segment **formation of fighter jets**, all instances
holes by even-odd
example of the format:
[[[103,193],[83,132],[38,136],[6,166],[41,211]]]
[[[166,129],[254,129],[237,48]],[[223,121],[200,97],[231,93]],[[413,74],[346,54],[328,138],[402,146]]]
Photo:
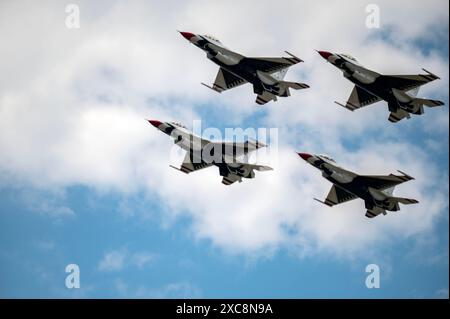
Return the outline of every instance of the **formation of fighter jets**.
[[[180,32],[185,39],[206,52],[207,58],[221,67],[212,86],[202,84],[219,93],[247,83],[253,84],[253,93],[257,94],[256,103],[260,105],[273,101],[277,101],[277,97],[290,97],[290,89],[296,90],[309,88],[308,84],[284,81],[284,77],[291,66],[303,61],[287,51],[288,57],[246,57],[227,48],[218,40],[212,36],[195,34],[188,32]],[[410,75],[383,75],[364,67],[348,54],[337,54],[324,51],[317,51],[323,58],[341,70],[345,78],[356,84],[346,104],[336,103],[352,111],[380,101],[386,101],[390,112],[388,120],[394,123],[406,118],[410,118],[411,114],[420,115],[424,113],[424,106],[435,107],[445,105],[442,101],[416,97],[420,86],[440,78],[423,68],[426,74]],[[181,124],[170,122],[161,122],[157,120],[149,120],[150,124],[171,137],[176,145],[187,152],[180,167],[170,166],[186,174],[212,166],[218,167],[223,184],[230,185],[245,178],[250,179],[255,177],[255,171],[268,171],[273,169],[268,166],[251,164],[245,159],[248,154],[266,145],[257,141],[236,142],[210,141],[194,134]],[[417,204],[418,200],[394,196],[393,191],[396,185],[415,179],[399,170],[401,175],[359,175],[351,171],[339,167],[333,159],[325,155],[313,155],[305,153],[297,153],[303,160],[322,171],[322,176],[334,184],[325,200],[314,199],[330,207],[359,198],[365,201],[366,217],[372,218],[381,214],[386,215],[386,211],[400,211],[400,204]]]

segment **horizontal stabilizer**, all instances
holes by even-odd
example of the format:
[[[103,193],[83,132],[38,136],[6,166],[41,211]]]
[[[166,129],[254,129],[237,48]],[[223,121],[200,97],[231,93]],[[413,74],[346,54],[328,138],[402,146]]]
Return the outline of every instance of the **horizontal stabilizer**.
[[[293,88],[291,89],[297,90],[309,88],[309,85],[305,84],[306,83],[290,82],[285,81],[281,81],[279,82],[281,86],[284,86],[288,88]]]
[[[274,169],[268,166],[258,165],[250,164],[246,164],[249,168],[259,171],[269,171]]]
[[[373,209],[369,210],[367,210],[365,216],[368,218],[373,218],[381,214],[386,215],[386,211],[383,209],[379,207],[374,207]]]
[[[399,108],[396,112],[391,112],[388,118],[388,120],[392,123],[396,123],[400,121],[405,118],[409,119],[412,116],[408,112],[404,110]]]
[[[414,98],[412,102],[410,102],[414,105],[418,105],[419,106],[424,105],[430,107],[435,107],[444,105],[445,103],[441,101],[437,100],[426,99],[420,98]]]
[[[260,105],[263,105],[271,101],[276,101],[277,99],[277,97],[273,94],[269,92],[265,91],[263,93],[258,95],[255,102]]]
[[[222,183],[227,186],[232,184],[236,182],[236,181],[240,183],[242,182],[242,178],[241,177],[234,174],[229,174],[228,176],[224,176],[222,180]]]
[[[397,202],[406,205],[415,204],[420,203],[417,200],[413,199],[398,197],[392,197],[388,200],[390,201]]]

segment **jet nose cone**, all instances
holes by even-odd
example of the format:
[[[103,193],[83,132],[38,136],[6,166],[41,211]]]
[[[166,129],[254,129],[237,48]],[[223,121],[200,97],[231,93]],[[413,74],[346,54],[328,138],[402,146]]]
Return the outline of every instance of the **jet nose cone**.
[[[327,51],[317,51],[324,59],[328,60],[328,59],[332,54],[333,56],[333,54]]]
[[[306,161],[311,157],[313,156],[307,153],[298,153],[299,156]]]
[[[148,120],[148,122],[157,128],[162,124],[162,122],[155,120]]]
[[[195,34],[188,32],[183,32],[179,31],[182,36],[189,41],[190,41],[191,38],[195,36]]]

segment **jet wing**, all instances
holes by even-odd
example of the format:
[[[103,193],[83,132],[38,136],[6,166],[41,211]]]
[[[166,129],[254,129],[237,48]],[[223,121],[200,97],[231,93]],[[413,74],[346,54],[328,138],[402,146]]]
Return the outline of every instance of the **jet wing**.
[[[377,80],[379,84],[389,88],[394,88],[405,91],[408,91],[421,86],[434,80],[439,79],[439,77],[426,70],[427,74],[409,75],[380,75]]]
[[[182,164],[180,168],[177,168],[173,166],[170,166],[173,168],[181,171],[187,174],[210,166],[213,164],[211,163],[207,163],[203,161],[194,161],[193,158],[192,153],[188,152],[187,152]]]
[[[341,104],[336,102],[338,104],[352,111],[380,101],[381,101],[381,99],[374,95],[373,95],[365,90],[360,88],[357,86],[355,86],[352,91],[350,96],[345,106]]]
[[[403,173],[401,175],[397,175],[391,174],[386,176],[378,175],[360,175],[354,178],[354,182],[358,182],[378,190],[384,190],[414,179],[414,178]]]
[[[220,93],[224,91],[241,85],[246,83],[248,82],[243,79],[238,77],[222,68],[220,68],[217,75],[214,83],[212,89]]]
[[[335,185],[333,185],[329,192],[327,197],[324,202],[316,199],[314,199],[326,205],[331,207],[335,205],[339,204],[359,198],[358,197]]]
[[[249,140],[242,143],[243,142],[223,142],[221,143],[222,147],[222,154],[229,156],[239,156],[244,155],[257,150],[260,148],[267,147],[267,145],[261,142],[253,140]]]
[[[259,58],[245,57],[241,60],[241,64],[242,64],[255,70],[259,70],[268,73],[274,73],[281,70],[285,69],[300,62],[304,62],[302,60],[286,52],[292,56],[288,57],[263,57]]]

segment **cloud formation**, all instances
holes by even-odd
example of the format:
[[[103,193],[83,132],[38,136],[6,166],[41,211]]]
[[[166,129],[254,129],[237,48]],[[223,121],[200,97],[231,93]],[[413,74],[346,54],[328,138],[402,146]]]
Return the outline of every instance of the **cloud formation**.
[[[421,94],[448,101],[448,57],[442,56],[438,47],[425,52],[418,49],[416,41],[435,37],[431,31],[438,25],[448,26],[448,2],[436,0],[412,6],[405,2],[379,1],[383,32],[365,28],[365,3],[356,1],[346,7],[346,19],[335,13],[343,8],[341,1],[315,2],[288,1],[284,4],[285,10],[278,12],[267,2],[257,6],[243,2],[239,11],[229,2],[190,1],[183,4],[152,2],[140,2],[103,4],[88,2],[80,3],[81,28],[71,30],[64,27],[65,9],[51,2],[47,5],[35,4],[34,10],[22,10],[22,3],[4,2],[0,11],[2,50],[0,89],[0,186],[30,187],[41,189],[63,189],[75,185],[89,186],[102,194],[113,191],[126,197],[141,192],[157,196],[163,204],[162,210],[168,217],[189,216],[193,239],[206,240],[230,253],[269,254],[282,247],[302,256],[323,253],[351,257],[373,253],[391,241],[429,232],[448,206],[448,167],[443,171],[433,156],[442,152],[448,156],[448,147],[435,138],[440,138],[448,144],[448,107],[426,110],[426,115],[394,126],[388,123],[386,106],[382,103],[351,113],[334,105],[333,100],[346,101],[352,86],[343,79],[340,73],[322,60],[313,49],[352,52],[363,64],[385,73],[417,73],[422,66],[438,74],[442,80],[426,86]],[[212,168],[186,176],[169,169],[171,142],[143,119],[177,120],[189,124],[203,116],[210,125],[237,126],[247,123],[279,128],[278,153],[259,160],[274,167],[275,171],[258,174],[257,178],[228,188],[221,185],[216,171]],[[204,89],[198,82],[213,80],[217,69],[204,55],[177,34],[175,29],[214,34],[231,48],[250,56],[279,56],[286,48],[306,61],[289,72],[286,78],[309,83],[312,89],[292,93],[293,97],[258,108],[253,105],[254,97],[248,85],[219,95]],[[420,205],[405,207],[401,212],[367,221],[361,201],[356,201],[330,209],[319,205],[311,199],[326,195],[330,186],[319,174],[296,156],[295,151],[329,153],[344,166],[364,174],[387,174],[399,168],[415,177],[415,181],[400,186],[396,193],[420,199]],[[112,250],[99,264],[99,269],[117,271],[123,268],[128,253]],[[409,137],[414,134],[429,141],[423,147]],[[144,264],[148,261],[141,256],[135,265]],[[421,23],[411,23],[411,17],[418,17]],[[233,27],[229,22],[224,16],[233,17]],[[221,118],[221,124],[211,121]]]
[[[98,264],[98,270],[110,272],[115,271],[120,271],[127,267],[136,267],[140,269],[152,262],[155,258],[155,255],[148,252],[140,251],[142,252],[130,252],[124,248],[123,249],[113,250],[105,253],[101,259]]]

